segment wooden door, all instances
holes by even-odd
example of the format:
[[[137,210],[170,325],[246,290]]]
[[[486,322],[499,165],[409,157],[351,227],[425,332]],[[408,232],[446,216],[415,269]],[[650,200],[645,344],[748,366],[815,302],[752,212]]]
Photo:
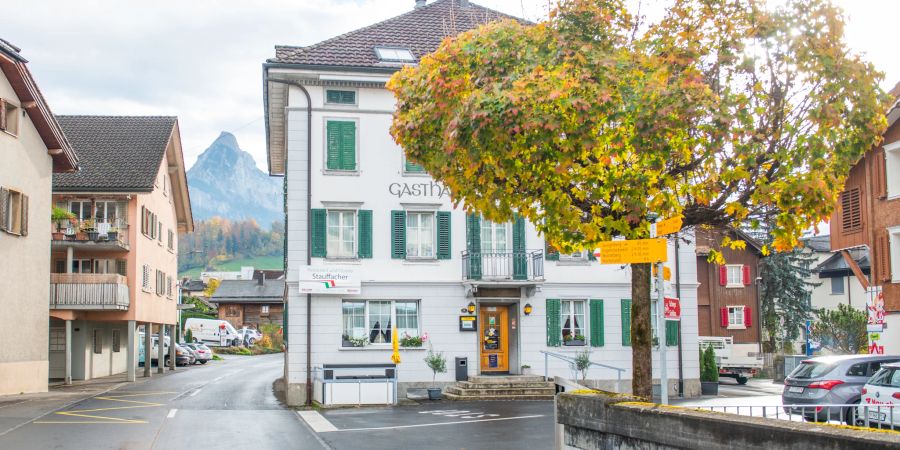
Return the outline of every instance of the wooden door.
[[[481,372],[509,372],[509,335],[508,306],[480,306],[479,328],[481,359]]]

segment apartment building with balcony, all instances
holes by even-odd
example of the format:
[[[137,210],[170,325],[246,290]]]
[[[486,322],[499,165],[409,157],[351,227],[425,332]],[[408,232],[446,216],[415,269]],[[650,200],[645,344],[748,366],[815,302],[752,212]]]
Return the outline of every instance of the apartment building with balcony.
[[[0,328],[7,331],[0,347],[0,395],[47,391],[48,355],[47,299],[49,295],[50,263],[50,244],[44,231],[50,224],[52,178],[54,174],[77,170],[77,157],[40,92],[19,49],[0,38],[0,152],[3,162],[0,166],[0,285],[2,289],[0,296]]]
[[[453,204],[450,191],[406,158],[389,134],[395,100],[384,84],[395,71],[435,50],[443,38],[507,16],[464,0],[419,1],[411,12],[307,47],[275,46],[275,56],[263,65],[269,174],[286,177],[286,211],[285,378],[288,404],[303,404],[312,394],[311,382],[322,374],[324,364],[389,364],[394,330],[400,342],[399,397],[409,388],[430,385],[433,377],[423,360],[429,347],[444,354],[452,366],[457,356],[467,358],[468,375],[521,374],[528,368],[540,375],[574,377],[568,363],[541,352],[570,356],[591,349],[592,360],[623,369],[621,388],[631,389],[631,286],[628,266],[601,265],[586,251],[563,255],[549,247],[532,225],[520,218],[507,223],[494,223]],[[669,248],[669,265],[673,274],[672,292],[680,291],[682,303],[682,331],[659,336],[667,351],[669,389],[674,395],[681,365],[686,396],[699,394],[697,338],[697,272],[692,240]],[[617,371],[593,367],[586,383],[614,390]],[[438,385],[447,385],[455,380],[452,367],[448,374],[437,374]],[[656,354],[654,350],[654,377],[658,377]]]
[[[50,307],[49,355],[51,379],[84,380],[125,372],[132,381],[138,363],[139,335],[158,335],[161,329],[173,336],[177,318],[178,290],[177,282],[178,232],[192,232],[193,226],[177,117],[132,116],[56,116],[75,149],[83,154],[80,172],[54,177],[52,204],[71,213],[71,218],[48,224],[43,236],[51,236],[49,303]]]

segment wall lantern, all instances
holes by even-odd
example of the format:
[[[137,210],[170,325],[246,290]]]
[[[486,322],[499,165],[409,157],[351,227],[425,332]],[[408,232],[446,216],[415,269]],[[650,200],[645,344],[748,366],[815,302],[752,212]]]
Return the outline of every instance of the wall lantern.
[[[468,310],[469,314],[474,314],[476,309],[476,304],[475,306],[474,302],[470,302],[467,307],[467,312]]]
[[[530,303],[526,303],[526,304],[524,307],[524,314],[526,315],[530,315],[533,309],[531,304]]]

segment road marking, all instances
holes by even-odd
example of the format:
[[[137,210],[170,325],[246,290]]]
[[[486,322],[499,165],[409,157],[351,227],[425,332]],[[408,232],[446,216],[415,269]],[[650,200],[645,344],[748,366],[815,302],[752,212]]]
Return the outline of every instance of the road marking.
[[[36,420],[32,423],[41,424],[64,424],[87,423],[122,424],[144,424],[148,423],[147,421],[97,415],[98,414],[85,414],[100,412],[163,406],[165,403],[160,403],[131,400],[125,400],[124,397],[135,397],[153,395],[171,394],[173,392],[140,392],[136,393],[115,395],[99,395],[91,398],[98,400],[130,404],[127,406],[123,406],[87,409],[60,411],[53,413],[56,415],[100,420],[81,421],[75,422],[49,420],[41,421]]]
[[[178,410],[176,409],[171,409],[168,414],[167,417],[168,419],[174,418]]]
[[[525,419],[544,417],[544,415],[528,415],[524,416],[508,417],[459,421],[406,425],[402,425],[382,427],[352,428],[354,429],[339,429],[333,430],[338,432],[357,431],[364,431],[383,430],[405,428],[425,427],[434,426],[449,425],[473,423]]]
[[[191,397],[195,396],[201,392],[202,390],[202,388],[199,388],[189,395]]]
[[[212,381],[214,382],[218,381],[224,378],[224,376],[220,376],[216,378]]]
[[[316,411],[306,410],[308,411],[298,411],[298,415],[317,433],[339,431],[336,427],[324,417]]]

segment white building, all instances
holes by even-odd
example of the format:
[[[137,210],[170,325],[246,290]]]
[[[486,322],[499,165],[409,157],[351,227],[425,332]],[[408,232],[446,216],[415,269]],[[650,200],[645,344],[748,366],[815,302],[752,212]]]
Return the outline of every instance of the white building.
[[[408,163],[388,132],[396,100],[383,86],[393,72],[436,49],[442,38],[503,15],[462,0],[440,0],[426,5],[421,1],[407,14],[306,47],[276,46],[276,56],[263,64],[269,173],[287,176],[286,206],[287,264],[285,377],[289,404],[305,403],[308,379],[324,364],[391,363],[390,329],[395,323],[401,336],[429,336],[425,347],[401,349],[400,396],[410,387],[431,384],[432,374],[423,362],[428,344],[448,357],[450,371],[437,377],[442,385],[454,381],[453,357],[468,357],[468,375],[499,373],[519,374],[527,364],[536,375],[545,373],[544,351],[572,355],[589,347],[593,361],[624,369],[622,389],[631,390],[630,270],[617,266],[602,266],[585,255],[547,255],[543,238],[525,221],[495,225],[453,208],[449,192],[415,165]],[[686,396],[699,393],[695,254],[692,243],[679,246],[683,353],[679,362],[677,334],[668,339],[669,391],[674,394],[681,362]],[[594,385],[613,388],[617,372],[593,367],[588,375]],[[547,370],[551,376],[573,376],[566,362],[551,358]],[[466,316],[478,318],[471,332],[463,329]],[[668,261],[675,273],[674,243]]]

